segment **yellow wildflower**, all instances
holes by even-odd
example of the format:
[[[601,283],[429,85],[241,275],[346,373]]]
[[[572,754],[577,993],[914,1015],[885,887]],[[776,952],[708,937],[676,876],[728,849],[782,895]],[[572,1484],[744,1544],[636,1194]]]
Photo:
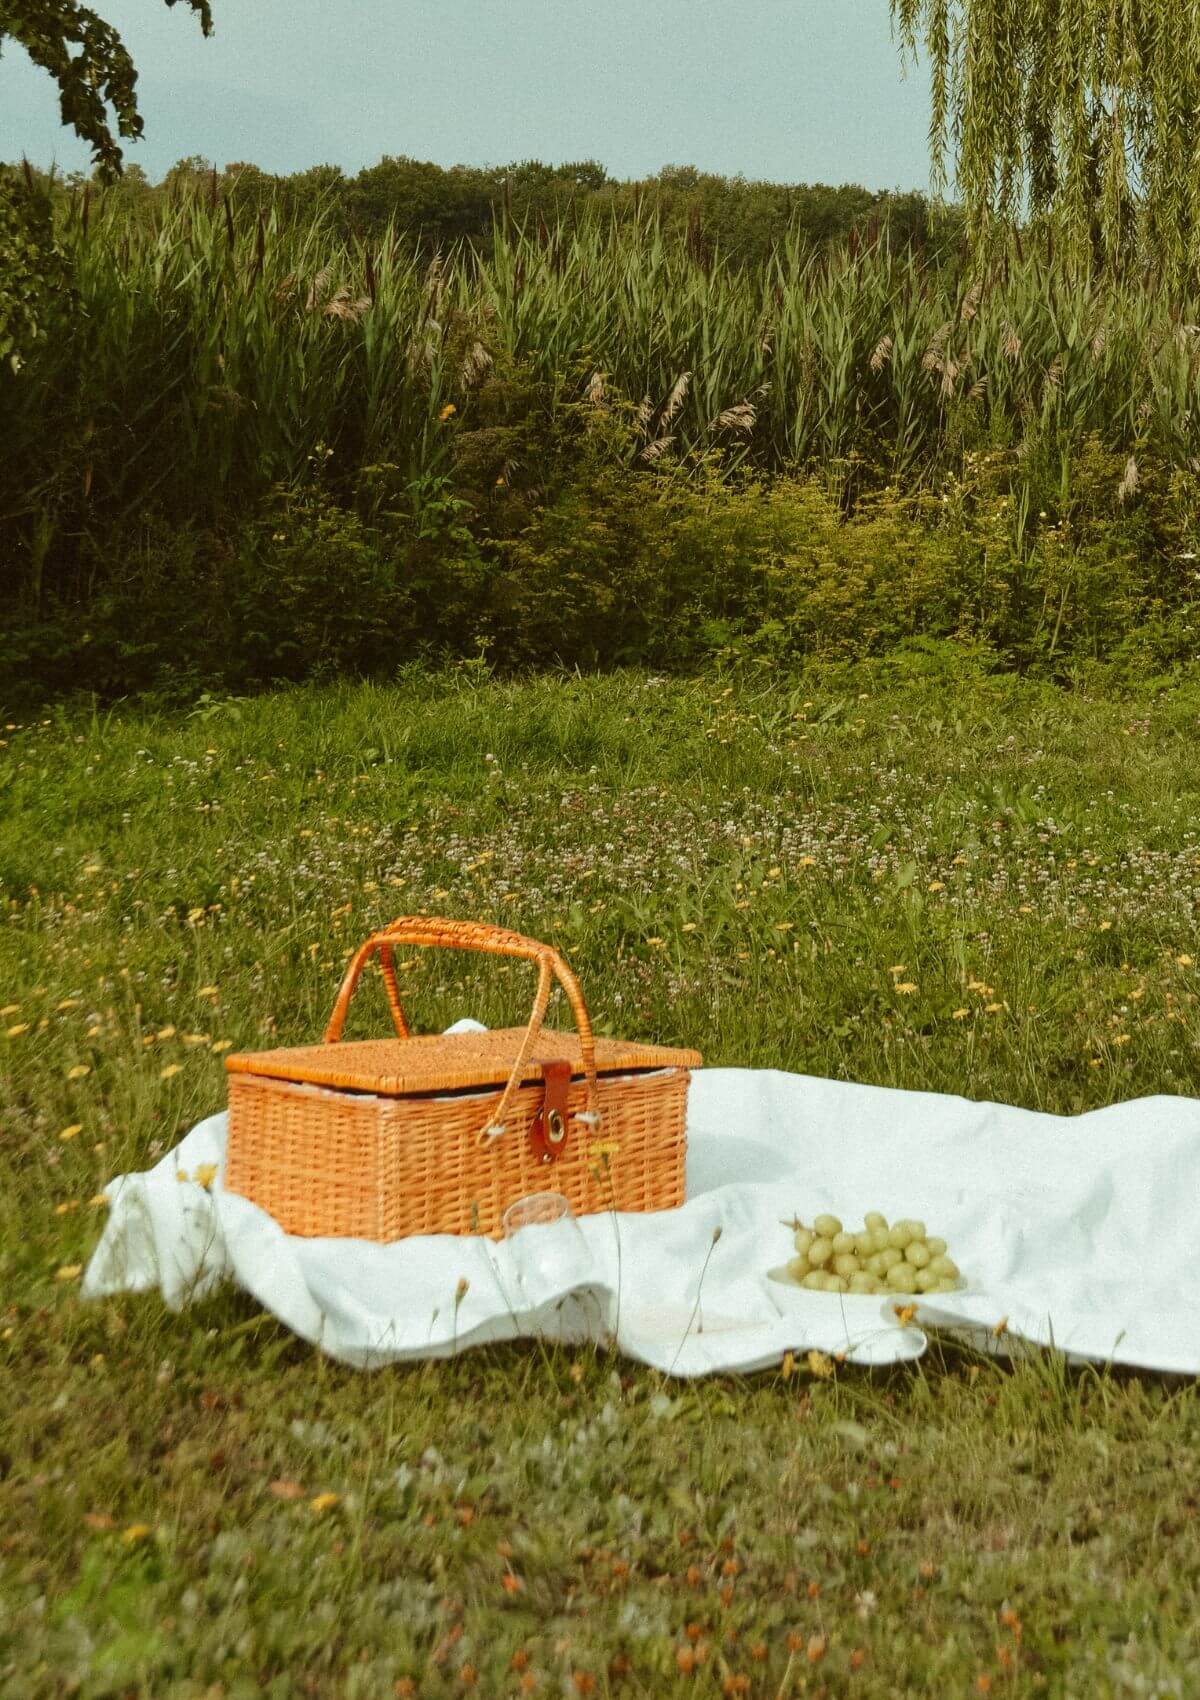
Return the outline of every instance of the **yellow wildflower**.
[[[82,1265],[78,1264],[59,1266],[56,1272],[55,1279],[64,1282],[74,1280],[82,1273]]]
[[[324,1492],[313,1497],[310,1502],[311,1509],[316,1513],[321,1514],[335,1506],[339,1501],[339,1495],[334,1492]]]
[[[165,1080],[170,1078],[181,1071],[182,1064],[173,1063],[164,1067],[160,1072],[160,1079]]]
[[[67,1072],[67,1080],[74,1080],[84,1078],[91,1072],[90,1065],[82,1064],[74,1066]]]
[[[6,1035],[10,1040],[20,1036],[29,1031],[31,1025],[27,1022],[13,1025],[7,1029]]]
[[[454,403],[449,403],[442,408],[439,414],[439,420],[444,423],[458,411]]]
[[[125,1545],[132,1546],[144,1540],[153,1533],[151,1526],[143,1523],[136,1523],[129,1526],[122,1532],[121,1539]]]
[[[68,1141],[75,1138],[82,1130],[82,1124],[71,1124],[62,1130],[58,1136],[61,1141]]]

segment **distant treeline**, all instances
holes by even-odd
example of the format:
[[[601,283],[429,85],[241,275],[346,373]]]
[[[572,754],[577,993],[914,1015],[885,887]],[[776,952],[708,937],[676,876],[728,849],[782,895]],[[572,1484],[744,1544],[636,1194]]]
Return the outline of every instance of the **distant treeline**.
[[[115,197],[134,215],[202,195],[227,204],[234,215],[272,208],[287,221],[306,222],[317,215],[343,239],[374,240],[390,225],[429,252],[466,240],[490,254],[496,224],[562,230],[596,215],[622,223],[655,220],[666,234],[683,237],[698,257],[718,257],[732,267],[762,265],[791,235],[813,249],[848,242],[881,243],[894,253],[912,249],[930,261],[958,246],[964,226],[959,206],[937,207],[920,191],[875,192],[858,185],[784,184],[725,177],[686,166],[667,166],[654,177],[631,181],[613,179],[595,160],[552,166],[531,160],[498,167],[442,166],[401,156],[389,156],[351,176],[332,164],[289,175],[273,175],[248,162],[229,163],[222,170],[198,156],[180,160],[154,185],[139,166],[129,165],[119,186],[101,192],[79,174],[60,180],[66,194]]]

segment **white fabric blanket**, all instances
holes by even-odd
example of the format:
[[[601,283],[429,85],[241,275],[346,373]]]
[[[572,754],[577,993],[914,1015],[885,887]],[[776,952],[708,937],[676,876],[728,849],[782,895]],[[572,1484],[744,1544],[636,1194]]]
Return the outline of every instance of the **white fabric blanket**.
[[[220,1186],[226,1121],[222,1113],[200,1123],[151,1170],[112,1181],[110,1216],[82,1283],[85,1297],[158,1289],[174,1310],[231,1278],[290,1328],[337,1359],[361,1367],[452,1354],[482,1343],[531,1335],[614,1343],[623,1354],[679,1377],[770,1367],[789,1350],[818,1349],[866,1365],[921,1356],[931,1326],[1009,1355],[1039,1344],[1061,1348],[1072,1361],[1094,1360],[1188,1374],[1200,1374],[1200,1100],[1158,1095],[1068,1118],[943,1095],[899,1091],[766,1070],[702,1069],[691,1077],[686,1202],[671,1212],[581,1218],[577,1257],[538,1284],[514,1260],[514,1242],[447,1236],[414,1237],[391,1244],[290,1237],[262,1210]],[[890,1218],[915,1217],[946,1239],[967,1283],[961,1292],[918,1300],[915,1319],[902,1325],[890,1298],[812,1293],[768,1277],[793,1254],[785,1219],[833,1212],[854,1228],[876,1207]],[[178,1181],[215,1164],[216,1179]]]

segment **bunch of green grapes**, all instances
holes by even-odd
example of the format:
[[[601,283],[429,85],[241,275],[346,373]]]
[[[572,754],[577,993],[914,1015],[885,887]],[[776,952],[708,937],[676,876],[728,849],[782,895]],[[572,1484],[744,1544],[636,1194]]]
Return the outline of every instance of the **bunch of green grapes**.
[[[890,1226],[883,1215],[872,1211],[865,1216],[862,1230],[856,1233],[845,1232],[839,1219],[831,1215],[817,1216],[811,1228],[797,1222],[795,1232],[795,1256],[787,1265],[789,1277],[809,1290],[846,1293],[914,1295],[956,1291],[961,1285],[959,1270],[948,1254],[945,1240],[927,1235],[924,1222],[904,1218]]]

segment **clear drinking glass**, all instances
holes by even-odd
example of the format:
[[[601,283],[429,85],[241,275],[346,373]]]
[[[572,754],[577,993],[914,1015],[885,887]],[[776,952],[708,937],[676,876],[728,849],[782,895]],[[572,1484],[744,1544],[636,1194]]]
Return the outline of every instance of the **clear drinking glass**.
[[[513,1271],[525,1302],[533,1307],[570,1288],[587,1282],[593,1273],[591,1255],[566,1198],[555,1191],[529,1195],[510,1204],[502,1215],[502,1229]]]

